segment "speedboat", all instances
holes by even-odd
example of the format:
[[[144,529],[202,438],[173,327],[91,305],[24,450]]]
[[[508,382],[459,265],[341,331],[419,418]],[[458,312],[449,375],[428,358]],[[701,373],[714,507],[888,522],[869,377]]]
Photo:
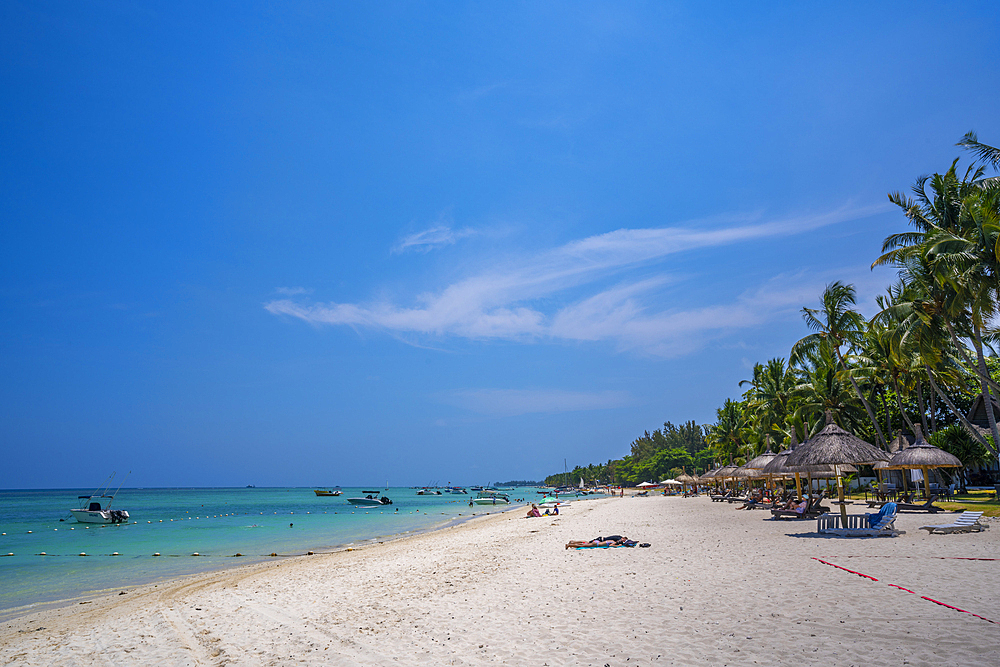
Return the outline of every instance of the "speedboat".
[[[422,489],[418,490],[416,495],[442,495],[441,491],[435,489],[427,488]]]
[[[115,496],[99,495],[81,496],[77,498],[84,501],[81,507],[70,511],[77,521],[83,523],[108,524],[126,523],[129,518],[129,514],[126,510],[109,509]]]
[[[386,505],[391,505],[392,501],[388,498],[384,496],[380,498],[369,495],[365,497],[348,498],[347,501],[353,505],[374,507]]]
[[[493,491],[491,492],[483,491],[478,493],[476,498],[471,499],[470,502],[479,505],[503,505],[510,504],[509,497],[505,494]]]
[[[314,489],[315,496],[338,496],[342,495],[342,491],[338,489],[325,490],[323,489]]]
[[[91,495],[77,496],[81,503],[80,507],[69,510],[77,521],[83,523],[106,524],[116,524],[128,522],[129,514],[126,510],[112,510],[111,505],[121,485],[114,494],[108,495],[109,486],[116,473],[112,473],[103,485]]]

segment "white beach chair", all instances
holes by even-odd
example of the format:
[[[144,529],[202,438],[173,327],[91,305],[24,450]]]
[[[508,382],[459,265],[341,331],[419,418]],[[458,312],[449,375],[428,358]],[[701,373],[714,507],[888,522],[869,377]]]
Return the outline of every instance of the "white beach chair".
[[[964,511],[953,523],[949,524],[921,526],[920,529],[928,530],[929,535],[938,532],[944,534],[962,532],[980,532],[990,526],[977,522],[984,512]]]

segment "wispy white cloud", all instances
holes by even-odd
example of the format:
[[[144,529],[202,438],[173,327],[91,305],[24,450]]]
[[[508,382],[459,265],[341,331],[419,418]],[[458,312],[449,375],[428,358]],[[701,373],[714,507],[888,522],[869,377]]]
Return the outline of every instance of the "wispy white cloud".
[[[475,389],[450,393],[440,397],[443,402],[477,413],[490,416],[502,417],[541,413],[559,413],[588,410],[608,409],[631,405],[634,401],[630,394],[620,391],[610,391],[588,392],[551,389]]]
[[[460,239],[476,235],[476,230],[469,228],[455,230],[447,225],[437,225],[428,229],[405,236],[391,249],[394,254],[409,252],[429,252],[435,249],[456,243]]]
[[[408,307],[385,301],[369,303],[305,303],[290,299],[274,300],[264,305],[271,314],[292,316],[311,323],[382,329],[396,335],[454,336],[472,339],[612,341],[623,349],[637,349],[660,356],[677,356],[693,349],[714,333],[759,325],[778,311],[812,302],[823,286],[822,276],[780,276],[764,286],[716,304],[689,310],[653,310],[653,293],[675,278],[666,275],[628,279],[620,277],[623,273],[675,254],[772,237],[789,236],[837,223],[862,218],[884,210],[884,206],[865,208],[842,208],[825,214],[768,221],[752,220],[710,228],[682,227],[623,229],[581,239],[503,266],[496,266],[443,287],[440,291],[417,295]],[[592,292],[567,305],[551,305],[554,295],[593,284]],[[450,229],[414,238],[410,246],[446,243]],[[620,282],[612,287],[596,287],[617,276]]]

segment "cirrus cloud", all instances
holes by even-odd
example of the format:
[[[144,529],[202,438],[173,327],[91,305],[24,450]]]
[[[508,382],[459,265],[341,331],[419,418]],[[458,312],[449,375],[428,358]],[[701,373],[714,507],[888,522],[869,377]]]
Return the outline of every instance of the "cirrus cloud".
[[[416,295],[409,306],[385,300],[366,303],[311,303],[286,298],[268,301],[264,307],[273,314],[290,316],[317,325],[340,325],[381,330],[400,336],[458,337],[468,339],[612,341],[621,349],[637,349],[659,356],[675,356],[694,349],[715,332],[757,326],[776,313],[812,300],[822,289],[825,277],[817,273],[780,275],[725,302],[692,309],[656,308],[655,292],[677,278],[666,274],[629,279],[621,275],[675,254],[772,237],[788,236],[851,220],[857,220],[885,210],[885,205],[862,208],[845,207],[823,214],[706,228],[684,227],[621,229],[585,238],[468,276],[433,292]],[[443,243],[450,234],[441,230],[413,241],[411,245]],[[573,287],[585,294],[566,305],[550,305]],[[619,283],[607,288],[609,279]]]

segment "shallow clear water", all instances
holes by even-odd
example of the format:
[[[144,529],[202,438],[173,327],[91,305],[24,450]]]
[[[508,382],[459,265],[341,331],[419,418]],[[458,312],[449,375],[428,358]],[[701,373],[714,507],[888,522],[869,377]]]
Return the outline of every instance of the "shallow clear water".
[[[58,600],[266,559],[271,553],[294,555],[431,529],[447,522],[496,511],[487,506],[469,507],[471,495],[418,496],[413,488],[390,488],[385,494],[394,501],[390,506],[363,508],[350,505],[345,498],[361,495],[359,487],[343,489],[342,497],[317,497],[310,488],[269,488],[121,489],[111,508],[128,510],[131,523],[118,525],[78,524],[68,510],[79,506],[77,496],[92,493],[93,489],[0,491],[0,609]],[[537,499],[534,488],[511,491],[511,498]]]

